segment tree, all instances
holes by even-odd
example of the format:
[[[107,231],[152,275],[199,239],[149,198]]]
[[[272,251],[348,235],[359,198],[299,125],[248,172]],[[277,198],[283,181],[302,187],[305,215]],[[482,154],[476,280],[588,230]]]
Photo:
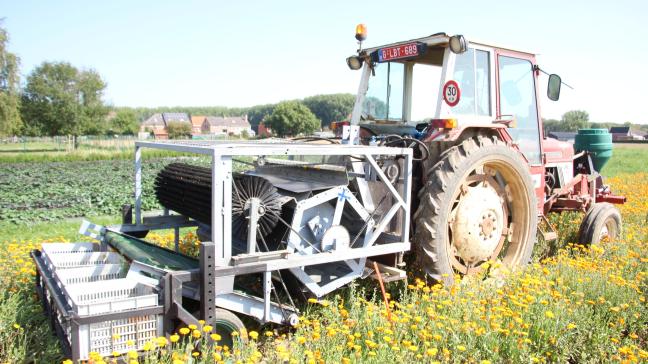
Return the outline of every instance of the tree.
[[[579,129],[588,128],[589,124],[589,116],[587,112],[582,110],[573,110],[565,113],[562,117],[562,125],[563,131],[576,131]]]
[[[347,118],[352,111],[355,100],[355,96],[351,94],[329,94],[325,95],[318,95],[305,98],[303,102],[321,121],[323,126],[327,126],[334,121],[341,121]]]
[[[192,128],[190,123],[176,122],[170,122],[167,124],[167,128],[169,139],[181,139],[190,138],[191,134]]]
[[[552,119],[544,119],[542,120],[543,124],[544,134],[548,134],[549,132],[556,131],[561,131],[562,129],[561,121],[560,120]]]
[[[280,137],[292,135],[292,136],[311,133],[319,128],[321,121],[303,104],[296,101],[286,101],[278,104],[274,109],[271,115],[264,120],[264,124],[275,132]]]
[[[0,26],[0,136],[15,135],[19,133],[22,127],[22,122],[20,114],[20,82],[18,69],[19,63],[19,58],[14,54],[7,50],[7,44],[9,40],[9,36],[5,29]]]
[[[95,70],[79,70],[67,62],[61,62],[55,63],[45,62],[39,66],[28,76],[26,86],[23,93],[22,117],[25,122],[27,133],[34,135],[64,135],[101,134],[106,130],[107,125],[105,117],[108,111],[101,100],[106,84]]]
[[[110,120],[110,129],[112,133],[121,134],[133,135],[137,133],[139,129],[139,123],[137,119],[136,115],[134,111],[129,109],[121,109],[116,112],[115,117]]]

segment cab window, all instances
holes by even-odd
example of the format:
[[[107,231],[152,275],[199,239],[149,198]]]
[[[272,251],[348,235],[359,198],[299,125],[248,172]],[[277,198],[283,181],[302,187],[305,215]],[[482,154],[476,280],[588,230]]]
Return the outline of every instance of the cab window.
[[[515,117],[517,125],[507,130],[531,164],[540,164],[540,138],[536,100],[535,83],[533,72],[533,67],[530,61],[511,57],[499,56],[500,103],[500,115],[511,115]]]
[[[401,120],[403,116],[404,69],[404,64],[395,62],[389,62],[387,63],[379,63],[374,68],[374,75],[370,80],[367,92],[363,106],[363,114],[367,119],[392,120]]]
[[[466,52],[456,55],[453,75],[452,79],[458,83],[460,89],[461,95],[459,103],[451,109],[453,114],[462,115],[487,116],[491,115],[490,81],[490,61],[489,52],[481,50],[476,50],[470,47]]]

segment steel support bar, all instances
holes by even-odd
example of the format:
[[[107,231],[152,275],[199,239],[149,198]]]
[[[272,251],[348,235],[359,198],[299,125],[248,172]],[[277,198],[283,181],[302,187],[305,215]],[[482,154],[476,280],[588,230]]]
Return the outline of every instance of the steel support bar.
[[[321,264],[352,259],[356,259],[380,255],[396,253],[408,251],[412,245],[408,242],[386,244],[369,246],[369,247],[338,250],[309,255],[303,255],[296,253],[288,255],[283,259],[276,260],[241,264],[233,266],[216,267],[215,272],[217,277],[247,274],[286,269],[297,267]]]
[[[141,224],[142,220],[142,210],[141,212],[142,205],[142,151],[140,147],[136,143],[135,152],[135,178],[134,182],[135,196],[135,224]]]
[[[215,257],[216,251],[214,242],[202,242],[200,245],[200,270],[201,274],[200,285],[200,318],[208,322],[213,322],[215,318],[215,309],[214,298],[216,295],[216,278],[214,269],[215,267]]]
[[[257,233],[259,216],[260,200],[256,198],[250,199],[249,212],[248,232],[247,247],[247,253],[252,255],[255,251],[257,242]]]
[[[271,272],[268,271],[263,273],[264,279],[264,307],[263,322],[270,322],[271,303],[271,299],[272,281]]]

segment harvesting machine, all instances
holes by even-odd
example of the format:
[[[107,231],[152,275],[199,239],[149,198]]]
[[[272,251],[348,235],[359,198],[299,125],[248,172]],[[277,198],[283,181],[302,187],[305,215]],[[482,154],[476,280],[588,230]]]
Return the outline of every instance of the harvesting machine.
[[[366,28],[358,26],[356,37],[361,43],[357,54],[346,59],[350,68],[362,72],[351,120],[333,125],[340,137],[242,142],[172,141],[141,141],[135,142],[134,219],[128,207],[122,224],[104,227],[85,222],[80,231],[101,243],[44,244],[42,250],[31,252],[38,271],[36,285],[44,307],[67,352],[74,360],[86,359],[91,351],[105,355],[128,350],[127,342],[132,339],[139,348],[155,336],[172,333],[179,325],[197,324],[203,318],[231,345],[233,331],[244,328],[239,314],[264,322],[296,324],[300,299],[323,296],[360,277],[372,276],[386,281],[404,279],[404,254],[413,244],[415,257],[431,278],[452,285],[455,274],[477,273],[486,261],[499,261],[511,267],[529,262],[537,235],[546,240],[558,238],[544,218],[551,211],[575,210],[586,213],[580,233],[581,242],[595,242],[604,237],[616,238],[621,228],[620,214],[610,203],[624,203],[625,197],[614,195],[598,173],[611,154],[611,136],[598,130],[581,130],[575,147],[544,136],[538,98],[540,69],[533,54],[466,40],[462,35],[449,36],[443,33],[363,50]],[[142,149],[160,149],[194,155],[169,164],[154,177],[143,173]],[[179,229],[194,228],[201,242],[197,259],[178,252]],[[148,217],[142,210],[143,178],[154,179],[154,194],[164,211]],[[149,230],[174,229],[176,250],[165,249],[144,240]],[[557,101],[562,81],[554,73],[548,77],[547,97]]]

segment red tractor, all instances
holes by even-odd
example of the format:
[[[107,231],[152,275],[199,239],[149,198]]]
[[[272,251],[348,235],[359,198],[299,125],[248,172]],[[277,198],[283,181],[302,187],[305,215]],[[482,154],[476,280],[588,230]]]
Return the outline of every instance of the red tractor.
[[[621,227],[620,213],[612,204],[624,203],[625,197],[613,195],[598,172],[612,154],[611,136],[604,130],[592,129],[580,130],[575,145],[547,137],[543,132],[540,104],[540,76],[545,73],[538,65],[534,54],[484,43],[470,42],[461,35],[450,36],[443,33],[362,50],[362,42],[366,37],[366,28],[361,24],[355,31],[360,46],[357,54],[346,59],[352,70],[362,69],[362,76],[351,120],[343,125],[334,125],[348,143],[372,144],[414,147],[419,162],[413,168],[415,191],[412,220],[418,260],[432,278],[450,283],[455,273],[472,274],[486,261],[498,261],[510,266],[528,263],[539,231],[546,241],[558,238],[544,218],[551,211],[580,211],[586,213],[580,232],[580,243],[597,242],[602,236],[617,237]],[[558,75],[549,74],[546,93],[550,100],[558,100],[562,81]]]

